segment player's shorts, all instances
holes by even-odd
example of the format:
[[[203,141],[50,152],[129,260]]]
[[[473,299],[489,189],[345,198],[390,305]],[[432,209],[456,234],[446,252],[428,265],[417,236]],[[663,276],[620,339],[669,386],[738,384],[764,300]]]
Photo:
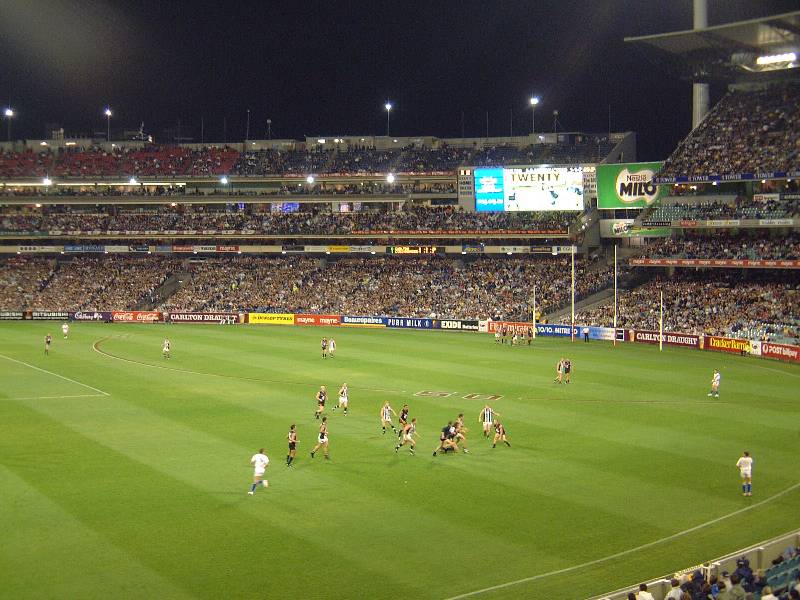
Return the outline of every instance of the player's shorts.
[[[319,443],[323,443],[323,444],[328,442],[328,440],[327,436],[323,435],[322,435],[320,436],[319,437]]]
[[[740,470],[740,474],[741,478],[751,478],[752,472],[752,471],[748,469],[749,470]]]
[[[382,421],[385,422],[392,423],[392,421],[391,416],[384,415],[382,418]]]
[[[323,400],[317,402],[319,407],[324,407],[325,405],[325,401]]]
[[[265,472],[265,469],[256,469],[254,472],[254,476],[259,477],[263,476]]]
[[[490,427],[494,424],[493,423],[492,421],[484,421],[483,424],[483,426],[485,429]]]
[[[571,371],[571,367],[568,367],[564,369],[564,374],[569,374]]]
[[[296,448],[296,442],[289,442],[288,444],[288,448],[290,451],[294,451]]]
[[[412,435],[404,434],[403,439],[404,442],[411,442],[413,441],[413,437]]]
[[[346,396],[340,396],[339,399],[339,403],[345,405],[349,404],[348,403],[348,397]]]

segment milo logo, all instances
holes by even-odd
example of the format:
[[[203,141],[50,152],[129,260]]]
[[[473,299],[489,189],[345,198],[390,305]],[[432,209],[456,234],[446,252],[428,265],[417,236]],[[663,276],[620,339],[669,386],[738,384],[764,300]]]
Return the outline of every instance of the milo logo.
[[[630,172],[627,167],[617,175],[615,188],[619,198],[623,203],[630,204],[634,203],[640,200],[644,200],[648,205],[654,202],[658,195],[658,187],[652,182],[655,174],[654,170],[646,168],[635,172]]]

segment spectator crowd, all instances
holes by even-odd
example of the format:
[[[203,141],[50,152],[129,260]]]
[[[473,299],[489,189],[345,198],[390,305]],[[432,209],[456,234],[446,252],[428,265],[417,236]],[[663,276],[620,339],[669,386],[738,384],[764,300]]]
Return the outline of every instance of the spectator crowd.
[[[796,311],[800,301],[800,277],[783,273],[770,273],[754,275],[746,279],[726,271],[712,270],[697,273],[680,270],[673,279],[656,278],[642,286],[618,292],[617,327],[650,330],[659,330],[660,292],[664,293],[664,330],[671,332],[716,335],[748,339],[781,340],[796,343],[800,340],[800,314]],[[576,323],[608,327],[613,325],[614,301],[606,301],[600,306],[576,312]],[[569,315],[563,322],[569,322]]]
[[[650,258],[718,259],[750,259],[775,260],[773,259],[794,260],[800,259],[800,236],[794,233],[781,237],[765,234],[751,235],[747,234],[731,235],[721,232],[711,235],[691,234],[687,233],[680,237],[665,238],[647,245],[643,256]]]
[[[756,91],[733,91],[728,93],[681,143],[665,163],[658,176],[669,177],[774,172],[787,172],[800,169],[800,84],[793,83]]]

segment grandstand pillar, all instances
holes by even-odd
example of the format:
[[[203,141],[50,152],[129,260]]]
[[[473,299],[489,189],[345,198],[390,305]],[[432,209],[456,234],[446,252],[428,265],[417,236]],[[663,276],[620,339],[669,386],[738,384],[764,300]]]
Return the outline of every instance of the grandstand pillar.
[[[703,120],[709,110],[709,86],[707,83],[693,82],[692,129],[696,128]],[[707,0],[693,0],[693,29],[698,30],[707,28]]]

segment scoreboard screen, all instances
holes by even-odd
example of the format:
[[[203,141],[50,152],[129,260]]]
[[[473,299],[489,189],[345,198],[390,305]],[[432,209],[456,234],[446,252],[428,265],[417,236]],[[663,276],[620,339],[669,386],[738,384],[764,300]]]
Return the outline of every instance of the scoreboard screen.
[[[386,252],[390,254],[404,254],[408,255],[431,254],[435,254],[440,251],[440,247],[436,246],[387,246]]]
[[[584,207],[583,166],[565,167],[541,166],[505,168],[496,167],[484,168],[475,168],[474,173],[476,211],[581,211]]]

